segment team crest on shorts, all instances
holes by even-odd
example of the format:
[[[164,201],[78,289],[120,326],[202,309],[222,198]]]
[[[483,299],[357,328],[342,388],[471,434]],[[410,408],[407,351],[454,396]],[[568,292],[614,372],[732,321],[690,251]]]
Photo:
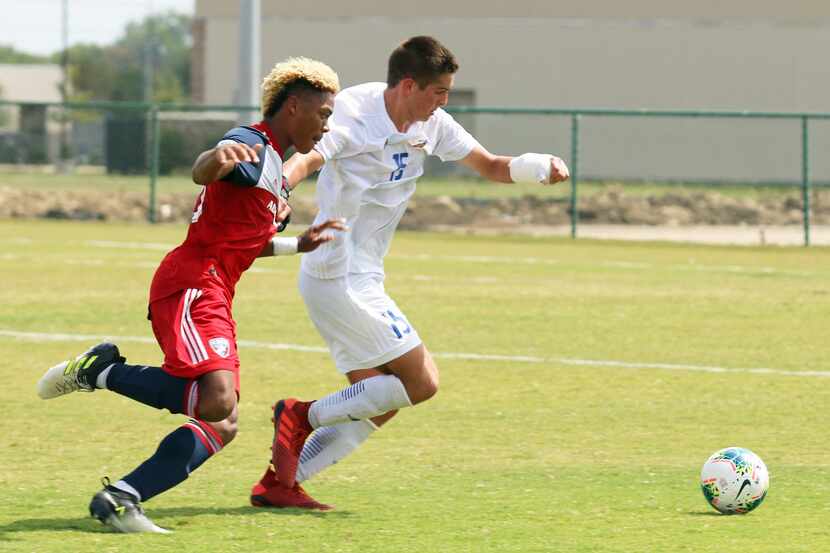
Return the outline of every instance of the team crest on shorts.
[[[230,347],[229,340],[222,337],[218,337],[209,339],[209,344],[210,346],[216,354],[223,358],[227,358],[230,352]]]

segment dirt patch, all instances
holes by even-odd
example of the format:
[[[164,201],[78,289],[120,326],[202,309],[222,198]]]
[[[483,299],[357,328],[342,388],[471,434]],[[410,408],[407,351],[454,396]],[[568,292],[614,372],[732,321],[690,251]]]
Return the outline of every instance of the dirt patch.
[[[626,195],[621,187],[612,187],[604,191],[580,198],[578,212],[580,223],[675,226],[704,225],[798,225],[802,222],[801,199],[797,195],[769,197],[764,199],[736,198],[713,192],[669,193],[652,196]],[[568,199],[527,196],[515,198],[482,199],[439,197],[417,197],[412,200],[400,226],[405,229],[421,229],[439,226],[488,227],[554,226],[567,224],[570,220]],[[29,190],[0,187],[0,218],[48,218],[127,221],[146,220],[148,200],[147,193],[74,191],[65,192]],[[157,220],[162,221],[188,221],[195,197],[189,194],[160,195],[157,202]],[[814,193],[812,203],[813,223],[830,225],[830,190]],[[311,198],[298,198],[292,201],[295,223],[309,223],[316,212],[316,205]]]

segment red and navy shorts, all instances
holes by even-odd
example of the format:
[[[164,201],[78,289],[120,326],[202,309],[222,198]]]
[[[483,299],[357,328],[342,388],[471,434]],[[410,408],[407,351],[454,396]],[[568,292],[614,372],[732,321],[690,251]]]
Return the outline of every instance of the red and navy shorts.
[[[230,304],[224,291],[212,288],[189,288],[152,302],[149,306],[149,316],[154,334],[164,354],[162,369],[172,375],[197,380],[201,375],[218,370],[229,370],[234,373],[235,387],[238,395],[240,388],[239,369],[240,365],[236,341],[236,324],[232,317]]]

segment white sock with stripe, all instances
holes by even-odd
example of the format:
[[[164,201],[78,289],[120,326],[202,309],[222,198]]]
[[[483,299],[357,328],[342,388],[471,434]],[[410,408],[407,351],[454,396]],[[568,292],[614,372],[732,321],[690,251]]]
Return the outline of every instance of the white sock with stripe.
[[[400,379],[392,375],[381,375],[359,381],[349,387],[319,399],[312,404],[308,414],[309,422],[313,428],[317,428],[372,418],[390,411],[413,405]]]
[[[331,426],[321,427],[314,431],[306,441],[301,454],[296,476],[297,482],[303,482],[311,478],[326,468],[333,465],[348,455],[367,439],[378,427],[371,420],[367,419]]]

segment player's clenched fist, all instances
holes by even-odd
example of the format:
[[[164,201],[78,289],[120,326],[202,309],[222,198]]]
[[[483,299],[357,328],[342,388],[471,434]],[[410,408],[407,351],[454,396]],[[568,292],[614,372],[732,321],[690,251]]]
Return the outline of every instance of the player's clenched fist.
[[[236,165],[240,163],[260,164],[259,154],[263,149],[263,144],[257,144],[253,147],[245,143],[228,141],[204,152],[195,161],[192,171],[192,177],[195,184],[206,185],[231,173]]]
[[[232,144],[223,144],[215,148],[214,153],[215,159],[221,167],[221,172],[225,174],[230,172],[236,164],[244,162],[258,164],[260,160],[258,153],[263,149],[263,144],[257,144],[253,147],[243,143],[234,143]]]
[[[550,161],[551,163],[549,184],[553,184],[567,180],[570,174],[567,164],[560,158],[552,155]]]

